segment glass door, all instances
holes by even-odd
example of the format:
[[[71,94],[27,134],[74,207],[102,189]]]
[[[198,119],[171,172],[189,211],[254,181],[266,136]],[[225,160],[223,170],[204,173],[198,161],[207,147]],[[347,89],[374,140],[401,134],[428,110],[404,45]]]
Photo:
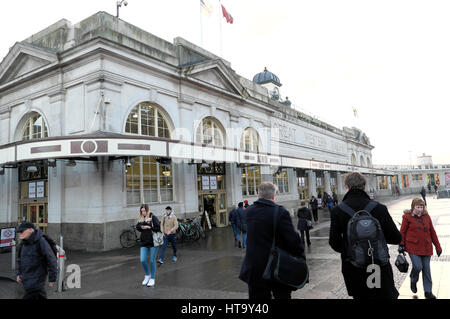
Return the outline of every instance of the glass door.
[[[216,211],[218,212],[217,217],[217,226],[220,227],[224,227],[228,225],[228,217],[226,201],[226,193],[219,193],[218,196]]]
[[[26,221],[32,222],[38,228],[45,234],[47,230],[48,220],[47,204],[40,203],[42,204],[22,204],[21,206],[19,219],[19,223]]]

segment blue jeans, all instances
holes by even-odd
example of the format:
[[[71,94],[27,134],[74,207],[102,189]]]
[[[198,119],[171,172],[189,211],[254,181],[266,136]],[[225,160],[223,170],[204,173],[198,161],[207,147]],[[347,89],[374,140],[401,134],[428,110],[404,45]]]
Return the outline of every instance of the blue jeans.
[[[238,229],[236,224],[231,224],[232,226],[235,239],[238,240]]]
[[[409,254],[413,267],[411,271],[410,277],[412,283],[416,283],[419,279],[420,272],[422,271],[422,276],[424,291],[431,293],[432,291],[432,284],[431,271],[430,264],[431,256],[421,256],[417,255]]]
[[[242,232],[242,238],[241,236],[242,240],[242,245],[245,246],[246,246],[247,232]]]
[[[144,269],[145,275],[148,276],[149,274],[149,269],[147,261],[148,254],[150,251],[150,257],[151,279],[155,279],[156,267],[156,257],[158,250],[159,247],[141,247],[140,254],[140,261]]]
[[[164,258],[165,250],[167,246],[169,241],[172,243],[173,251],[173,255],[174,257],[178,256],[176,254],[177,251],[176,246],[176,234],[172,234],[168,235],[164,235],[162,248],[160,253],[160,257],[159,257],[162,261]]]

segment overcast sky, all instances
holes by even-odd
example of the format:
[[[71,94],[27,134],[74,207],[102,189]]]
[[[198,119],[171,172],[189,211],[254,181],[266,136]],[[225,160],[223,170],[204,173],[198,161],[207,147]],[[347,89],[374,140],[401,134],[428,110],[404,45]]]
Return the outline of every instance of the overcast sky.
[[[220,19],[219,0],[208,0],[216,8],[212,16],[200,18],[199,0],[128,0],[128,7],[121,7],[120,18],[170,42],[176,37],[180,36],[228,60],[237,73],[251,80],[256,73],[263,71],[265,66],[279,77],[282,85],[280,92],[283,97],[288,96],[295,106],[338,127],[355,126],[363,130],[375,147],[373,154],[373,164],[408,164],[416,162],[416,156],[423,153],[433,156],[433,163],[450,163],[450,149],[447,145],[450,117],[450,1],[382,0],[308,0],[221,0],[234,19],[234,24],[227,24],[224,19]],[[99,11],[116,14],[116,0],[17,0],[2,1],[0,9],[0,61],[7,54],[10,47],[63,18],[75,24]],[[354,117],[353,108],[357,108],[358,118]],[[203,38],[199,30],[203,24]],[[221,29],[219,20],[223,21]]]

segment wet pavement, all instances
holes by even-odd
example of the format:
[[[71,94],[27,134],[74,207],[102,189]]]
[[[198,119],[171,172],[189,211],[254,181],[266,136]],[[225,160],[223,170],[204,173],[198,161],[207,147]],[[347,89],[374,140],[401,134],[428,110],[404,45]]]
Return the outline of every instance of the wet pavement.
[[[68,251],[67,265],[76,264],[81,267],[81,288],[67,290],[58,294],[55,288],[48,291],[49,299],[101,299],[105,298],[122,299],[244,299],[248,298],[247,285],[238,278],[245,250],[235,247],[231,227],[209,230],[207,239],[196,242],[178,244],[178,262],[172,263],[172,249],[168,246],[164,265],[157,266],[155,287],[146,287],[141,285],[144,275],[139,259],[139,247],[96,253]],[[334,252],[328,244],[329,226],[329,210],[319,210],[319,222],[311,232],[311,247],[306,250],[307,261],[310,269],[310,284],[292,294],[293,298],[310,299],[349,299],[340,270],[341,266],[340,255]],[[447,277],[450,270],[450,249],[448,244],[450,236],[450,199],[438,199],[427,196],[428,208],[444,251],[440,258],[433,257],[431,264],[433,283],[433,293],[439,298],[450,298],[450,282]],[[422,282],[418,282],[418,293],[414,295],[410,290],[408,274],[402,274],[393,266],[396,285],[400,292],[402,299],[423,298]],[[402,211],[410,206],[412,196],[376,199],[387,205],[395,221],[401,223]],[[0,298],[20,298],[23,292],[21,286],[11,281],[0,279]],[[8,272],[11,261],[10,253],[0,254],[0,275]],[[392,265],[397,257],[397,246],[390,246]],[[293,224],[297,225],[297,219],[293,217]]]

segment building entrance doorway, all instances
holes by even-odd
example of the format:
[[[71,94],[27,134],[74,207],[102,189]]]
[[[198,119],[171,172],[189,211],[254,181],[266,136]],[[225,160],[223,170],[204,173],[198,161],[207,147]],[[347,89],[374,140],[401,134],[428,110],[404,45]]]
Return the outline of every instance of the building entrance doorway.
[[[198,198],[199,211],[203,216],[206,210],[212,226],[217,227],[224,227],[228,225],[228,217],[226,200],[225,173],[225,163],[213,163],[205,163],[199,164],[197,170]],[[206,223],[205,218],[202,218],[202,222]],[[205,223],[203,226],[208,227]]]
[[[203,194],[199,195],[199,205],[200,211],[203,215],[207,212],[212,227],[224,227],[228,225],[228,216],[226,204],[226,192],[221,192],[219,193],[215,193]],[[204,226],[208,227],[206,224]],[[206,223],[206,219],[204,222]]]
[[[19,224],[25,221],[31,222],[45,234],[47,230],[48,220],[48,209],[46,203],[33,203],[31,204],[24,204],[20,205],[21,207],[19,217],[19,221],[18,219]]]

